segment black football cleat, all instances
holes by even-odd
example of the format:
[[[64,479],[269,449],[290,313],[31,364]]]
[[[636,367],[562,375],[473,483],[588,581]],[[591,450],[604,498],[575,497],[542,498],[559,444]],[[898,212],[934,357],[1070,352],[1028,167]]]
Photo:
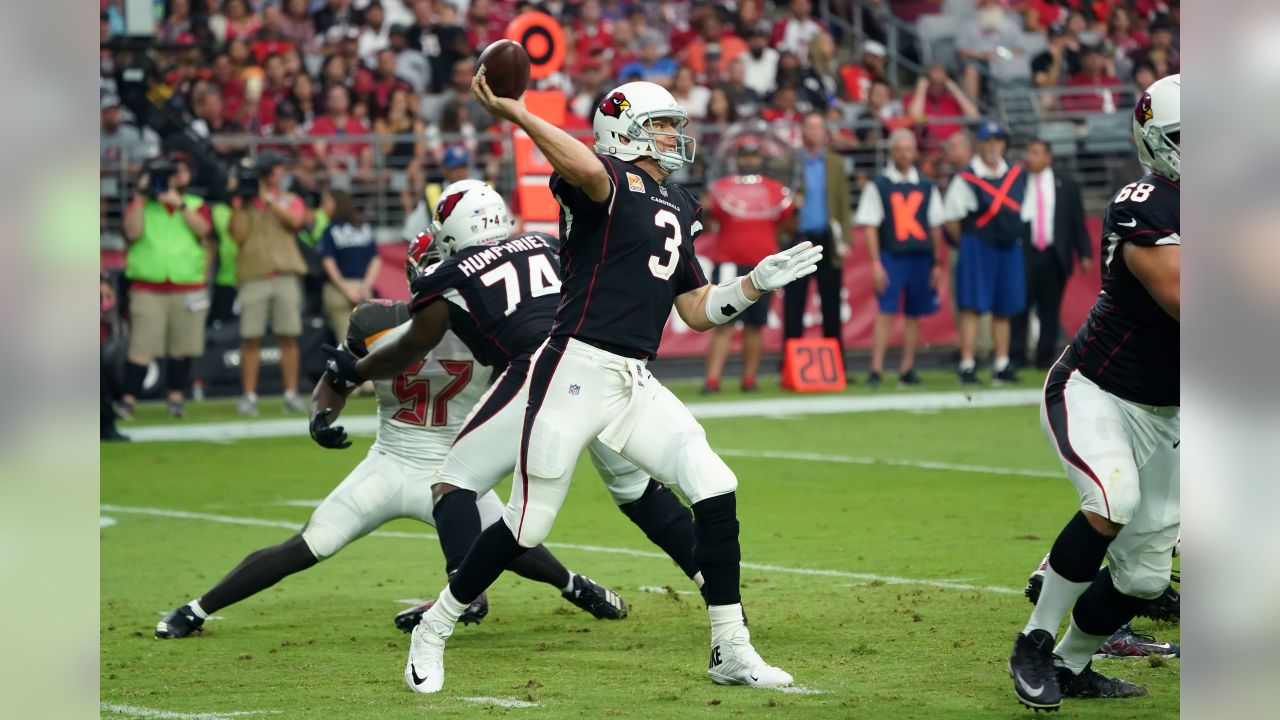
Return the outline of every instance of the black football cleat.
[[[1094,659],[1145,657],[1151,655],[1160,655],[1174,657],[1180,657],[1180,647],[1177,643],[1159,642],[1152,636],[1136,633],[1130,624],[1126,624],[1106,640],[1094,655]]]
[[[1037,603],[1042,589],[1046,572],[1048,568],[1049,559],[1049,555],[1047,554],[1037,568],[1030,576],[1024,590],[1024,594],[1030,601],[1033,605]]]
[[[1054,639],[1046,630],[1034,630],[1029,634],[1019,634],[1015,640],[1012,654],[1009,660],[1008,671],[1013,681],[1015,696],[1022,705],[1034,711],[1055,711],[1060,708],[1062,695],[1058,683],[1058,675],[1054,665]]]
[[[1012,364],[1010,364],[1000,371],[992,373],[992,383],[995,386],[1010,385],[1015,385],[1020,383],[1019,377],[1016,373]]]
[[[201,632],[204,620],[195,614],[186,604],[168,612],[156,626],[155,635],[156,639],[171,639],[184,638],[196,633]]]
[[[396,628],[406,633],[410,633],[419,623],[423,615],[436,603],[433,599],[402,611],[395,616],[394,621]],[[487,616],[489,609],[486,593],[482,593],[476,600],[471,603],[459,617],[459,621],[465,625],[478,624]]]
[[[591,614],[598,619],[617,620],[624,619],[628,613],[628,608],[624,600],[614,592],[595,583],[585,576],[574,575],[572,583],[572,590],[561,593],[564,598],[583,610]]]
[[[1161,596],[1149,602],[1138,612],[1138,616],[1161,622],[1178,622],[1180,617],[1180,592],[1170,585]]]
[[[1081,699],[1142,697],[1148,694],[1146,688],[1124,680],[1104,676],[1092,669],[1092,663],[1088,663],[1080,674],[1074,674],[1065,667],[1056,668],[1058,685],[1061,689],[1061,696]]]

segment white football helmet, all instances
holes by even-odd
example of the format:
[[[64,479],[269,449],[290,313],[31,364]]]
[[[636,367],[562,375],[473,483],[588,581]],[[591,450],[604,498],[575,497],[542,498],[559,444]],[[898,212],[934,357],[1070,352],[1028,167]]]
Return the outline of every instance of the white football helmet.
[[[1140,163],[1151,172],[1175,182],[1180,180],[1180,74],[1174,74],[1156,81],[1142,94],[1136,105],[1132,129]]]
[[[468,179],[456,182],[446,187],[435,207],[434,241],[431,246],[438,247],[442,257],[448,257],[462,249],[478,245],[496,245],[506,240],[514,226],[514,221],[502,196],[485,183],[478,180]]]
[[[667,90],[655,83],[639,81],[623,84],[607,94],[596,110],[593,121],[595,148],[597,152],[630,161],[643,157],[653,157],[667,173],[674,172],[694,160],[696,140],[682,132],[688,121],[688,114]],[[675,132],[654,132],[648,125],[650,120],[669,117],[676,128]],[[676,148],[671,151],[661,151],[655,139],[660,136],[676,138]]]

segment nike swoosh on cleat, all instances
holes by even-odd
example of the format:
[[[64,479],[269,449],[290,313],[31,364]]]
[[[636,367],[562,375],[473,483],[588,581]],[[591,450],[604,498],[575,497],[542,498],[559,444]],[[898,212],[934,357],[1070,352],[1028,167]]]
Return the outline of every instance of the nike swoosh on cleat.
[[[410,666],[411,670],[411,674],[413,681],[415,685],[420,685],[426,682],[426,680],[429,678],[425,676],[420,678],[416,673],[416,669],[412,662]]]
[[[1042,694],[1044,690],[1044,686],[1043,684],[1037,687],[1032,687],[1016,673],[1014,673],[1014,678],[1019,687],[1031,697],[1037,697]]]
[[[753,682],[758,682],[758,678],[755,674],[751,674],[750,677]]]

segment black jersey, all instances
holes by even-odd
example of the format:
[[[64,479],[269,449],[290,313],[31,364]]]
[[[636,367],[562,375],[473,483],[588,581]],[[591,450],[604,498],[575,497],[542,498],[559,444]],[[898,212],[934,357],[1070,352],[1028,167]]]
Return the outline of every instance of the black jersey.
[[[433,301],[443,299],[449,305],[451,328],[482,363],[496,367],[503,366],[516,356],[533,353],[548,335],[558,302],[561,285],[553,238],[541,233],[526,233],[499,244],[465,248],[430,268],[411,283],[411,311],[416,312]]]
[[[596,203],[557,174],[551,175],[550,189],[561,206],[560,227],[563,286],[552,335],[570,336],[599,343],[616,352],[651,358],[655,357],[675,296],[708,283],[694,254],[693,241],[702,230],[701,207],[688,191],[674,182],[658,183],[646,172],[632,164],[606,155],[597,155],[609,174],[612,189],[604,203]]]
[[[1148,175],[1122,189],[1109,206],[1103,220],[1102,256],[1104,261],[1102,291],[1063,359],[1109,393],[1134,402],[1158,406],[1179,405],[1179,322],[1162,309],[1124,262],[1123,246],[1128,243],[1146,247],[1180,244],[1180,186],[1159,176]]]

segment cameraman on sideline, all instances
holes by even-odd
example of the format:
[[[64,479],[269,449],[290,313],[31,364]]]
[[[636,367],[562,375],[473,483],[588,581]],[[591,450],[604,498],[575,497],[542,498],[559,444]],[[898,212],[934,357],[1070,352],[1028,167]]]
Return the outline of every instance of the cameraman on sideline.
[[[130,331],[121,415],[131,417],[152,359],[167,358],[168,412],[177,419],[185,416],[184,396],[191,383],[192,360],[204,354],[205,320],[209,307],[208,282],[213,263],[213,246],[206,241],[212,227],[210,209],[200,197],[184,192],[192,178],[186,160],[175,157],[151,163],[145,177],[146,195],[132,199],[122,222],[127,246],[125,275],[129,279]]]
[[[261,344],[268,322],[279,343],[284,394],[284,412],[303,412],[307,408],[298,394],[299,354],[297,339],[302,330],[302,278],[308,270],[295,237],[304,224],[305,209],[302,199],[282,188],[285,172],[283,159],[273,153],[263,153],[252,171],[242,166],[237,175],[238,185],[233,196],[229,232],[239,247],[236,262],[240,299],[241,367],[243,395],[237,406],[241,415],[256,415]]]

